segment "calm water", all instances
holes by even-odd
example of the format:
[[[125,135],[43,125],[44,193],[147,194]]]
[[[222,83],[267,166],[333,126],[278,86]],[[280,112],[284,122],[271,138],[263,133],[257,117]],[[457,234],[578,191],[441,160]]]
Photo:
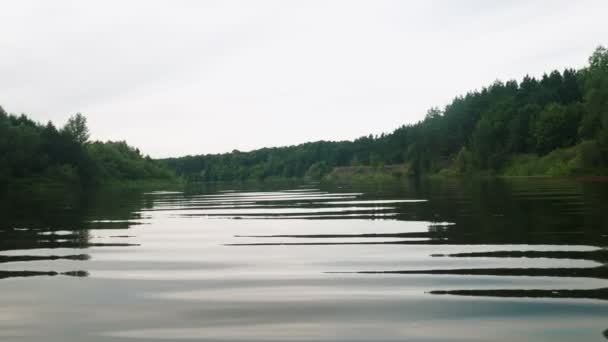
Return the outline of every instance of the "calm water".
[[[66,197],[60,192],[4,194],[0,200],[0,341],[407,341],[603,341],[608,322],[608,183],[555,180],[451,181],[348,186],[312,184],[279,184],[254,187],[206,186],[184,192],[156,192],[146,193],[119,191]]]

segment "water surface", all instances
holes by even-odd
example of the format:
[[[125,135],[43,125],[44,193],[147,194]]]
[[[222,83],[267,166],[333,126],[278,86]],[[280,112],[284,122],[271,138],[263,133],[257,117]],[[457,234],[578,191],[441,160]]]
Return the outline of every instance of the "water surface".
[[[419,341],[604,341],[603,333],[608,327],[608,183],[586,181],[523,179],[513,180],[399,182],[387,184],[323,184],[205,185],[179,192],[108,191],[67,196],[61,191],[3,193],[0,203],[0,341],[21,341]]]

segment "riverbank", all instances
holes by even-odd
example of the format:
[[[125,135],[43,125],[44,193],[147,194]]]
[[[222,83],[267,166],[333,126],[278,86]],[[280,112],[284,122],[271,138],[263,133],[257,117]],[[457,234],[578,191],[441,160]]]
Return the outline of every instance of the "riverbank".
[[[603,167],[602,155],[596,141],[586,141],[572,147],[557,149],[545,155],[541,156],[534,154],[517,154],[506,158],[506,162],[497,170],[482,170],[475,167],[471,159],[459,155],[448,162],[447,166],[437,171],[424,173],[422,177],[441,178],[458,177],[475,178],[498,177],[502,178],[517,177],[543,178],[552,177],[562,177],[601,181],[608,181],[608,168]],[[376,181],[393,180],[415,176],[410,164],[400,164],[396,165],[337,167],[322,178],[328,181]]]
[[[333,180],[373,181],[377,181],[393,179],[398,179],[406,177],[410,174],[410,167],[406,164],[400,164],[396,165],[383,165],[374,167],[370,166],[359,166],[339,167],[335,167],[329,174],[325,175],[324,180],[332,181]]]
[[[4,182],[0,188],[1,192],[43,193],[53,193],[78,194],[84,191],[97,190],[112,190],[116,189],[135,190],[156,190],[160,189],[173,190],[182,189],[187,185],[184,181],[178,178],[166,179],[117,180],[115,179],[105,180],[85,185],[79,182],[67,181],[63,179],[59,179],[40,177],[14,179],[9,182]]]

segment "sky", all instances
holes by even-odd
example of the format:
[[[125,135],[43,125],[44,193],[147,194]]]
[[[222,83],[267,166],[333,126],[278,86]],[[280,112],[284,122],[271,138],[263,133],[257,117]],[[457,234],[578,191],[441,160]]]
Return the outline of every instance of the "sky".
[[[446,106],[454,97],[501,80],[520,79],[527,74],[538,76],[553,69],[585,67],[588,57],[598,45],[608,45],[608,0],[509,0],[331,1],[225,1],[147,0],[63,1],[0,0],[0,104],[8,113],[25,113],[42,124],[50,120],[61,127],[71,115],[80,112],[87,116],[93,140],[125,140],[155,158],[249,150],[262,147],[291,145],[309,141],[354,139],[361,136],[389,132],[402,125],[421,120],[429,108]]]

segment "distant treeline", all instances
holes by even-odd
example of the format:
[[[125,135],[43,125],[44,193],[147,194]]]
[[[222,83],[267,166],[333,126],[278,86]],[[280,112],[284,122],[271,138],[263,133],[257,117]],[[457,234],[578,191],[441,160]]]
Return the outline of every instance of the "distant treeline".
[[[244,153],[235,150],[231,153],[170,158],[163,161],[180,175],[194,180],[215,181],[258,179],[273,177],[321,177],[342,166],[379,166],[393,164],[406,164],[411,175],[427,173],[461,174],[475,172],[517,175],[551,175],[604,174],[608,161],[608,50],[599,46],[589,59],[589,65],[579,70],[568,69],[543,75],[540,79],[527,76],[520,82],[512,80],[505,83],[498,81],[488,87],[459,96],[443,109],[433,108],[429,110],[424,120],[414,124],[402,126],[390,134],[362,137],[353,141],[330,142],[322,141],[280,148],[266,148]]]
[[[358,167],[367,168],[362,174],[374,174],[369,169],[399,174],[419,175],[432,173],[449,174],[483,173],[513,175],[606,175],[608,168],[608,50],[599,46],[589,59],[589,65],[579,70],[554,71],[538,79],[526,76],[522,81],[496,82],[488,87],[456,98],[444,108],[431,108],[423,121],[401,127],[389,134],[362,137],[353,141],[321,141],[286,147],[260,149],[255,151],[181,157],[155,161],[124,142],[90,142],[85,117],[79,114],[72,117],[64,127],[57,128],[50,122],[44,126],[23,115],[10,115],[0,108],[0,186],[21,180],[53,180],[87,186],[111,181],[176,180],[175,175],[194,181],[227,181],[274,178],[321,178],[337,170],[337,174],[354,174]]]
[[[133,181],[159,179],[171,179],[175,176],[170,170],[160,163],[142,155],[139,150],[129,146],[124,141],[116,142],[89,142],[89,131],[86,124],[86,118],[79,113],[71,117],[64,127],[58,129],[50,122],[44,126],[35,122],[24,115],[17,116],[7,114],[0,106],[0,187],[22,181],[42,182],[47,181],[82,186],[87,186],[114,181]]]

